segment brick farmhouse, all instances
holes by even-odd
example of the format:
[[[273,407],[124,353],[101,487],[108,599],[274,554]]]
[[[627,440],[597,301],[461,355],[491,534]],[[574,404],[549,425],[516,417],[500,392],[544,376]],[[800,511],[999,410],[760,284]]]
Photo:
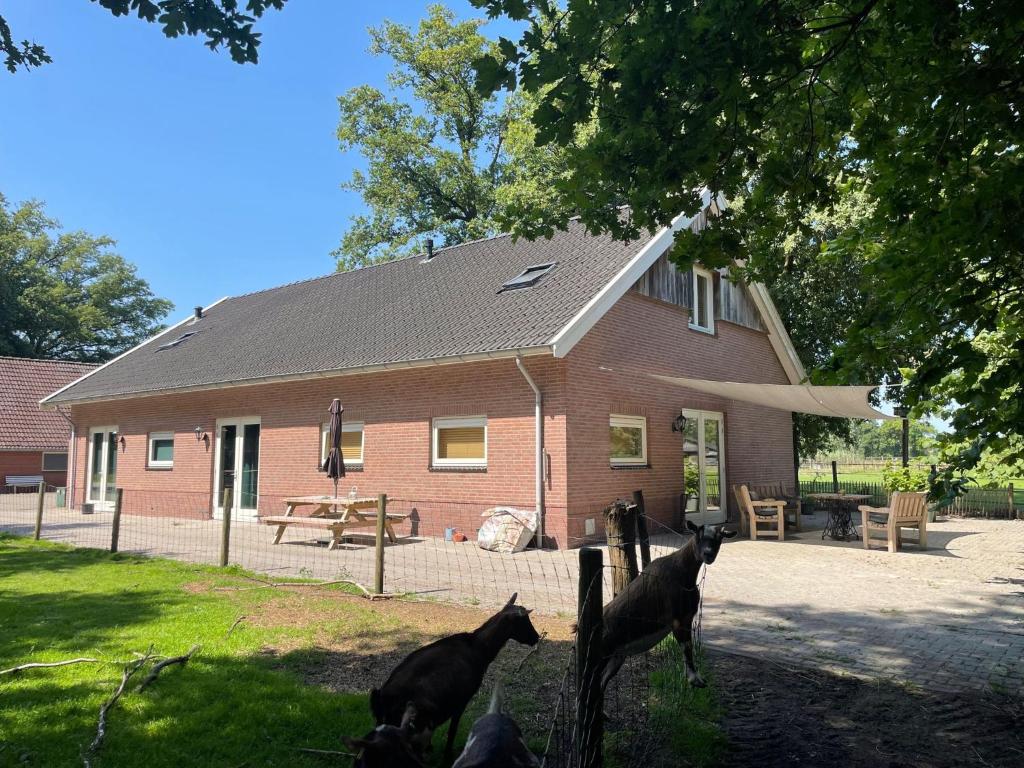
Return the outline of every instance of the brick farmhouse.
[[[329,404],[338,397],[344,406],[346,475],[339,492],[387,493],[393,504],[412,512],[412,532],[430,536],[452,525],[473,537],[482,511],[495,504],[542,510],[547,543],[568,547],[602,532],[601,510],[614,500],[642,488],[651,515],[664,524],[678,523],[682,509],[704,521],[723,520],[733,501],[726,488],[740,482],[792,482],[793,470],[792,413],[672,385],[651,374],[719,381],[794,384],[804,380],[803,370],[764,286],[735,284],[717,270],[678,271],[666,258],[674,228],[628,244],[589,234],[576,222],[549,240],[519,241],[503,236],[441,249],[397,261],[220,300],[45,399],[44,406],[69,410],[77,445],[67,479],[73,505],[110,506],[115,484],[125,489],[125,513],[217,517],[224,488],[233,489],[233,513],[242,518],[281,513],[287,496],[329,493],[332,485],[321,471]],[[673,225],[700,228],[706,212]]]
[[[58,412],[41,410],[39,403],[41,398],[79,378],[94,369],[96,365],[58,360],[45,360],[0,356],[0,490],[19,490],[15,478],[42,478],[48,485],[63,485],[67,476],[70,423]]]

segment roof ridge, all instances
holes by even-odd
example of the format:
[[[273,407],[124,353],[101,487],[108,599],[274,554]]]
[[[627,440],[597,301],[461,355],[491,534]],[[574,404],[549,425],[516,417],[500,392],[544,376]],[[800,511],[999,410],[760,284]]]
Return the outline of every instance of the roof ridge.
[[[44,363],[56,363],[68,365],[89,366],[95,367],[101,363],[67,360],[56,358],[38,358],[24,357],[9,355],[0,355],[0,360],[26,361]]]

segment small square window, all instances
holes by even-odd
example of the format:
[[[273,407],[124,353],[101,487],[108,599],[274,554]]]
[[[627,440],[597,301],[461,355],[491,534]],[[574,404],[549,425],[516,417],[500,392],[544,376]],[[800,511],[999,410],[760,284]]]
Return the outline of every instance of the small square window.
[[[612,466],[642,466],[647,464],[646,425],[646,417],[618,415],[610,415],[610,462]]]
[[[452,466],[475,467],[485,467],[487,463],[487,430],[486,417],[470,417],[466,418],[438,418],[433,420],[432,457],[432,465],[440,467]]]
[[[149,434],[148,463],[148,468],[169,468],[173,467],[174,442],[174,433],[170,432],[155,432]]]
[[[364,425],[360,422],[343,422],[342,428],[341,445],[342,454],[345,466],[363,466],[364,441]],[[320,452],[320,463],[321,469],[326,459],[328,450],[329,424],[322,424],[321,429]]]
[[[693,295],[690,328],[710,333],[714,333],[714,317],[715,313],[714,300],[714,289],[713,274],[708,270],[695,266],[692,268],[693,280],[692,291]]]
[[[556,266],[556,262],[549,262],[530,266],[514,277],[504,282],[499,292],[530,287],[536,284]]]
[[[68,465],[68,456],[67,452],[44,452],[42,455],[42,464],[41,469],[45,472],[66,472]]]

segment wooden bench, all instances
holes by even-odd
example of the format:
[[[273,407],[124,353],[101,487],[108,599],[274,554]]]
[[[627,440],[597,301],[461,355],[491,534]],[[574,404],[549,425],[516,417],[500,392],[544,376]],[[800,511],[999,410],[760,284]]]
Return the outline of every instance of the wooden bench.
[[[5,486],[14,488],[16,493],[18,488],[29,487],[35,489],[45,481],[42,475],[7,475],[5,478]]]
[[[326,530],[330,531],[332,537],[328,548],[334,550],[342,541],[345,531],[355,528],[377,528],[377,500],[373,498],[354,499],[322,497],[296,497],[285,500],[287,507],[284,515],[268,516],[261,518],[261,522],[267,525],[278,526],[273,543],[279,543],[288,526]],[[393,525],[406,519],[409,515],[392,513],[386,513],[384,525],[389,541],[394,544],[397,540]],[[306,505],[314,506],[313,512],[308,516],[294,516],[295,509]]]

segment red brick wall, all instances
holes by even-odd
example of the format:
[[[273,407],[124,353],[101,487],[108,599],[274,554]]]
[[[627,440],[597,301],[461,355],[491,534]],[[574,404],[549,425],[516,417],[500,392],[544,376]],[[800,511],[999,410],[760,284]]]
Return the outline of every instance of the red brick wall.
[[[116,426],[125,442],[118,455],[117,484],[125,489],[125,513],[209,516],[217,418],[260,416],[261,422],[259,501],[260,514],[281,514],[285,496],[330,493],[332,485],[318,469],[320,424],[328,419],[327,409],[333,397],[340,398],[345,408],[344,420],[364,422],[364,467],[341,480],[341,494],[356,486],[360,496],[387,492],[392,510],[415,512],[417,533],[435,535],[451,524],[473,536],[480,524],[480,513],[490,505],[504,504],[533,509],[534,505],[534,396],[512,359],[160,396],[73,407],[78,445],[76,505],[83,499],[90,426]],[[531,357],[523,361],[545,394],[545,435],[551,456],[551,473],[546,489],[549,528],[553,533],[565,529],[564,389],[564,364],[551,358]],[[434,416],[486,415],[488,420],[488,465],[486,471],[442,471],[430,469],[431,420]],[[146,469],[148,432],[175,431],[174,469]],[[211,436],[209,443],[195,441],[194,428],[198,425]]]
[[[0,484],[4,483],[7,475],[26,475],[35,476],[42,475],[47,484],[57,486],[63,486],[66,478],[64,472],[42,472],[42,451],[0,451]]]
[[[629,499],[634,489],[643,489],[648,511],[663,522],[671,521],[682,486],[682,436],[670,429],[681,408],[717,411],[725,413],[726,484],[784,481],[789,485],[793,474],[791,415],[787,412],[755,406],[686,390],[651,379],[647,373],[710,379],[784,384],[789,382],[765,334],[719,319],[714,336],[688,328],[688,310],[630,292],[612,308],[567,356],[567,397],[569,534],[571,540],[583,536],[585,518],[594,517],[598,532],[602,530],[601,510],[618,497]],[[612,469],[609,465],[609,416],[613,413],[647,416],[649,469]],[[734,500],[729,492],[729,507],[734,509]]]

